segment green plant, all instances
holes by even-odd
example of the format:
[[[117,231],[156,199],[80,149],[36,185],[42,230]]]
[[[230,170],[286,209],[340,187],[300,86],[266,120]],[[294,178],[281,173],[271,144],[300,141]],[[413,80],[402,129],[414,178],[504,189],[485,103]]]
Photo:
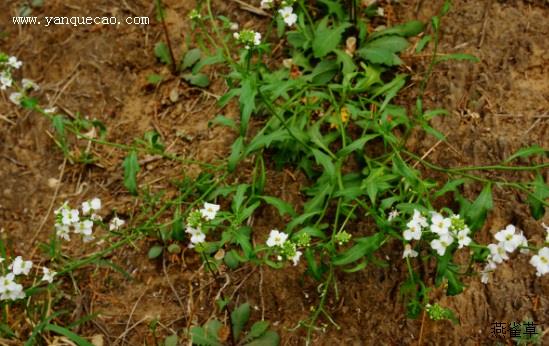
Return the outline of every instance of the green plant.
[[[207,346],[218,346],[223,345],[227,342],[232,345],[239,345],[256,346],[260,345],[269,346],[275,346],[279,344],[279,337],[277,333],[269,330],[269,322],[265,321],[259,321],[254,323],[247,332],[245,332],[250,316],[250,304],[244,303],[236,308],[230,315],[230,327],[225,327],[223,323],[215,319],[210,320],[200,327],[191,327],[191,335],[193,344]],[[230,331],[226,330],[230,328]]]

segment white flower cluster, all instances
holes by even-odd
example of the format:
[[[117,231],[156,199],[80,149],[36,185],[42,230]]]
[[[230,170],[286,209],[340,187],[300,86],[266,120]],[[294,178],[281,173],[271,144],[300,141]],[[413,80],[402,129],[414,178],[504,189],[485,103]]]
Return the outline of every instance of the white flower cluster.
[[[502,263],[509,258],[509,254],[513,253],[517,248],[522,247],[521,252],[528,252],[528,245],[526,237],[521,233],[523,232],[517,233],[515,226],[510,224],[505,229],[501,230],[494,235],[494,238],[499,242],[496,244],[490,244],[487,246],[490,251],[490,255],[488,257],[488,262],[485,267],[481,272],[481,281],[486,284],[489,280],[489,273],[495,270],[498,264]]]
[[[233,33],[233,37],[238,41],[244,44],[246,49],[250,49],[252,47],[257,46],[261,44],[261,34],[252,30],[244,29],[246,30],[242,30],[239,32],[235,32]]]
[[[24,286],[16,282],[16,277],[21,275],[28,276],[33,266],[32,261],[25,261],[21,256],[17,256],[8,267],[9,273],[0,277],[0,300],[16,300],[25,298]],[[52,271],[45,267],[42,268],[43,274],[42,281],[52,283],[56,272]],[[6,259],[0,258],[0,264]]]
[[[403,236],[406,241],[416,240],[420,240],[424,232],[430,232],[438,237],[430,242],[432,249],[436,251],[439,256],[443,256],[446,252],[447,248],[456,241],[459,249],[469,245],[472,239],[469,236],[470,230],[461,218],[457,215],[453,215],[449,217],[445,217],[441,214],[436,212],[431,212],[430,221],[417,210],[415,210],[411,220],[406,224],[407,228],[403,233]],[[419,254],[410,247],[405,249],[402,257],[415,257]]]
[[[498,244],[489,244],[488,247],[490,254],[488,257],[488,262],[484,269],[481,272],[481,281],[485,284],[489,282],[489,274],[496,269],[497,265],[509,259],[509,254],[513,253],[516,249],[520,248],[521,253],[529,253],[527,238],[521,232],[517,234],[516,227],[512,225],[508,225],[506,228],[498,232],[494,236],[497,241],[498,239]],[[536,276],[542,276],[549,273],[549,247],[545,246],[539,250],[537,254],[531,257],[530,264],[536,268]],[[547,232],[546,236],[545,243],[549,243],[549,228],[545,224],[541,224]]]
[[[282,260],[282,255],[292,261],[294,266],[298,264],[300,259],[302,255],[301,251],[297,250],[297,245],[291,241],[288,240],[288,236],[285,232],[281,232],[277,230],[271,230],[268,238],[265,244],[269,247],[278,249],[280,253],[278,257],[279,260]]]
[[[220,209],[220,205],[205,202],[203,208],[197,211],[194,211],[190,213],[187,219],[186,232],[191,236],[190,240],[191,242],[189,246],[190,248],[194,248],[198,244],[204,243],[206,236],[202,229],[202,221],[211,221],[216,218],[217,213]]]
[[[4,53],[0,53],[0,90],[5,90],[14,86],[14,82],[12,74],[13,70],[18,69],[24,64],[14,56],[8,56]],[[33,81],[29,79],[23,78],[21,81],[21,90],[13,92],[9,95],[9,100],[13,103],[20,106],[22,101],[25,96],[25,93],[31,90],[38,90],[39,86]]]
[[[100,198],[93,198],[93,199],[83,202],[80,210],[71,208],[68,204],[68,202],[64,202],[63,205],[54,211],[56,218],[55,228],[57,237],[70,241],[70,233],[72,228],[72,233],[82,235],[84,243],[94,240],[93,232],[94,222],[102,222],[102,217],[96,213],[101,210],[102,204]],[[116,216],[109,222],[109,231],[117,231],[126,223],[121,219]]]

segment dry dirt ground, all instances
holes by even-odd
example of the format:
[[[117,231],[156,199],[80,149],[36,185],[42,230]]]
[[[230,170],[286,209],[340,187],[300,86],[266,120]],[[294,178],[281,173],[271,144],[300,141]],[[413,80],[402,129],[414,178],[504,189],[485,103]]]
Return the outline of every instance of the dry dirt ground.
[[[23,75],[40,83],[39,97],[70,115],[77,113],[102,120],[108,128],[108,139],[127,144],[150,129],[159,132],[170,151],[209,161],[225,157],[236,134],[207,125],[219,112],[215,99],[225,91],[224,83],[213,69],[209,71],[214,82],[206,91],[190,87],[173,77],[157,88],[148,87],[146,77],[152,73],[170,74],[154,59],[153,45],[162,39],[161,26],[155,22],[145,26],[19,27],[10,22],[22,0],[0,2],[0,50],[24,60]],[[426,97],[429,106],[447,108],[451,114],[434,122],[434,126],[449,137],[447,144],[419,134],[410,139],[409,148],[421,154],[431,149],[429,159],[444,166],[495,164],[521,147],[535,144],[549,148],[549,5],[544,1],[487,1],[455,0],[451,13],[443,20],[441,52],[469,52],[482,60],[477,64],[453,62],[438,66],[428,87]],[[466,279],[467,288],[461,296],[447,298],[435,291],[432,298],[457,312],[461,325],[425,320],[407,320],[398,289],[406,274],[404,266],[396,265],[386,268],[369,267],[361,272],[337,277],[342,299],[327,304],[341,331],[328,324],[325,330],[315,334],[314,345],[418,344],[420,336],[423,344],[474,345],[497,344],[490,334],[491,323],[521,321],[530,316],[545,332],[549,326],[549,278],[537,278],[526,257],[519,256],[499,267],[490,284],[482,285],[477,277]],[[16,254],[33,252],[35,261],[41,260],[34,250],[38,241],[45,240],[53,224],[51,209],[67,199],[75,204],[94,196],[101,197],[107,209],[115,209],[121,216],[129,216],[135,206],[122,184],[122,152],[96,145],[90,149],[101,159],[96,165],[64,165],[63,156],[52,141],[50,124],[38,115],[15,109],[4,93],[0,98],[0,228]],[[101,315],[77,331],[83,336],[103,335],[105,345],[154,345],[148,323],[158,318],[160,336],[205,321],[215,313],[213,298],[221,288],[205,274],[199,260],[191,251],[184,253],[184,260],[149,261],[145,255],[151,243],[144,241],[116,252],[110,259],[135,276],[131,282],[110,269],[87,268],[76,273],[78,289],[70,286],[67,306],[74,309],[71,320],[95,312]],[[305,318],[317,302],[316,283],[304,274],[304,266],[278,271],[248,267],[232,272],[226,291],[238,301],[256,306],[251,319],[267,318],[281,335],[283,345],[303,345],[304,330],[289,331]],[[141,0],[127,1],[98,0],[94,2],[46,0],[36,15],[63,16],[154,16],[153,2]],[[477,241],[490,241],[491,233],[512,222],[529,238],[540,244],[544,233],[540,223],[532,219],[521,195],[496,189],[495,207]],[[194,39],[187,16],[195,1],[166,0],[168,27],[177,48]],[[153,192],[172,187],[168,182],[181,176],[183,168],[171,162],[150,160],[139,176],[140,184],[148,184]],[[401,21],[416,18],[427,20],[440,6],[442,1],[403,0],[397,4],[381,3]],[[261,26],[264,19],[243,10],[233,1],[215,1],[214,12],[227,15],[245,27]],[[271,193],[288,199],[299,198],[300,184],[285,172],[270,172]],[[268,208],[256,215],[254,226],[261,235],[276,223],[284,224]],[[415,74],[424,71],[427,59],[414,56],[405,60]],[[394,264],[400,263],[400,248],[385,248],[381,256],[388,256]],[[81,255],[94,249],[73,247],[66,250]],[[233,118],[238,114],[233,105],[223,112]],[[197,167],[185,167],[186,173],[197,171]],[[52,184],[51,178],[60,179],[61,185]],[[479,191],[465,191],[472,196]]]

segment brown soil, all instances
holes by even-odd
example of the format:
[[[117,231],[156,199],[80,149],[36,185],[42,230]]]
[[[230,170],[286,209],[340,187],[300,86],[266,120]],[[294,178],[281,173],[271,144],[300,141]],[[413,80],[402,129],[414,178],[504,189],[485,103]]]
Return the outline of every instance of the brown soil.
[[[225,157],[236,134],[207,123],[219,113],[215,98],[225,92],[224,82],[213,69],[208,72],[214,82],[206,92],[189,86],[171,77],[155,89],[147,85],[146,79],[151,73],[170,74],[154,60],[153,47],[162,37],[162,27],[154,22],[146,26],[18,27],[10,22],[22,0],[0,3],[0,31],[8,33],[0,42],[0,49],[25,61],[23,76],[37,81],[42,87],[37,96],[69,114],[79,113],[106,123],[109,140],[128,144],[151,129],[160,133],[170,152],[210,161]],[[437,67],[426,92],[426,106],[447,108],[452,114],[434,121],[434,126],[449,137],[446,144],[417,133],[408,146],[420,155],[435,147],[427,158],[443,166],[496,164],[519,148],[536,144],[549,148],[548,128],[549,124],[549,7],[545,1],[488,1],[456,0],[450,14],[442,22],[441,53],[468,52],[482,59],[480,63],[451,62]],[[420,337],[423,344],[474,345],[497,343],[490,335],[492,322],[522,321],[529,316],[546,331],[549,314],[549,278],[537,278],[525,255],[501,265],[489,285],[482,285],[477,276],[466,280],[466,292],[456,297],[447,297],[435,290],[431,298],[456,311],[461,324],[406,319],[398,288],[406,277],[406,268],[401,263],[401,248],[388,246],[381,252],[394,264],[387,268],[370,267],[358,273],[337,276],[341,299],[328,298],[328,308],[341,330],[324,320],[326,327],[314,334],[314,345],[417,344]],[[46,240],[53,223],[51,209],[68,199],[74,204],[98,195],[108,209],[114,209],[123,216],[132,215],[135,205],[122,184],[122,153],[96,144],[90,148],[100,160],[95,166],[66,163],[51,139],[51,125],[39,115],[16,109],[2,93],[0,120],[0,228],[16,254],[35,252],[33,260],[40,261],[35,240]],[[217,313],[212,299],[221,288],[205,272],[198,257],[189,250],[181,260],[148,261],[146,254],[151,243],[143,241],[116,252],[109,258],[135,277],[130,281],[108,268],[77,271],[78,290],[67,284],[69,306],[76,307],[72,320],[97,311],[101,315],[77,331],[84,336],[102,335],[106,345],[154,344],[149,322],[159,319],[158,335],[164,335],[202,323]],[[304,329],[290,330],[309,315],[311,307],[318,303],[316,282],[305,275],[303,265],[278,271],[247,266],[229,274],[225,293],[238,302],[248,302],[255,308],[251,319],[268,319],[281,335],[283,345],[303,345]],[[541,243],[544,235],[542,227],[530,215],[522,195],[496,188],[495,207],[477,240],[489,242],[491,233],[513,222],[534,242]],[[60,16],[155,16],[150,0],[123,1],[99,0],[89,4],[75,0],[46,0],[37,15]],[[138,179],[153,192],[175,190],[169,181],[181,177],[182,168],[172,162],[149,158]],[[168,26],[177,49],[193,38],[187,16],[195,1],[166,0]],[[270,193],[291,200],[299,200],[300,180],[298,172],[269,172]],[[426,20],[438,10],[442,1],[402,1],[392,7],[399,21],[415,18]],[[229,15],[243,26],[261,25],[260,18],[240,9],[234,2],[215,2],[214,12]],[[285,224],[268,207],[253,218],[258,242],[271,227]],[[405,61],[417,74],[425,70],[427,58],[415,57]],[[88,253],[94,249],[66,247],[76,255]],[[238,116],[233,104],[223,111],[230,117]],[[186,174],[196,174],[198,167],[184,167]],[[62,180],[60,185],[51,184],[51,178]],[[472,198],[479,190],[465,191]],[[178,94],[176,101],[169,94]]]

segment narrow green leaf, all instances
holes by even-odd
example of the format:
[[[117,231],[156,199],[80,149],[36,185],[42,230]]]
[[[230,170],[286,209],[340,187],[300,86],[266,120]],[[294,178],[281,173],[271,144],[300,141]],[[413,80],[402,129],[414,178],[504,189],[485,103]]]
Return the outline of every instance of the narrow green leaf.
[[[435,63],[439,63],[444,61],[453,60],[465,60],[475,62],[479,62],[480,60],[476,57],[472,55],[463,53],[456,53],[452,54],[447,54],[436,58]]]
[[[267,321],[258,321],[253,324],[250,330],[250,331],[242,341],[244,343],[249,342],[255,339],[260,337],[267,331],[269,326],[269,322]]]
[[[199,61],[201,57],[201,51],[199,48],[195,48],[190,50],[185,54],[182,64],[182,69],[186,69],[191,67]]]
[[[292,205],[276,197],[270,196],[261,196],[260,198],[262,199],[268,204],[275,207],[278,211],[281,216],[287,214],[293,217],[297,215],[292,206]]]
[[[340,266],[349,264],[354,262],[360,259],[365,256],[370,255],[381,246],[384,236],[380,231],[374,235],[367,237],[361,238],[357,240],[355,245],[343,253],[336,256],[332,261],[333,265]]]
[[[52,324],[48,324],[44,329],[44,330],[53,332],[66,337],[70,340],[75,343],[79,346],[94,346],[94,345],[85,339],[73,332],[63,327],[56,325]]]
[[[492,209],[493,205],[492,196],[491,185],[487,184],[483,189],[477,198],[473,203],[467,212],[465,216],[467,223],[472,231],[476,231],[480,229],[483,225],[485,221],[488,211]]]
[[[337,152],[336,156],[339,158],[345,157],[355,151],[359,151],[363,149],[364,145],[370,140],[379,136],[378,134],[368,134],[370,135],[365,135],[358,139],[354,141]]]
[[[547,155],[548,152],[549,154],[549,150],[541,147],[537,145],[533,145],[533,146],[527,148],[523,148],[519,150],[515,153],[506,159],[504,162],[508,163],[518,158],[525,157],[527,157],[535,155]]]
[[[124,176],[124,185],[132,195],[137,195],[137,175],[140,169],[137,157],[136,151],[131,151],[129,155],[128,155],[123,162]]]
[[[228,159],[228,168],[229,172],[233,172],[235,170],[236,166],[240,160],[244,145],[244,138],[242,137],[238,137],[232,145],[231,148],[231,153]]]
[[[543,177],[538,173],[533,183],[533,193],[529,194],[527,200],[529,204],[532,215],[536,220],[540,219],[544,216],[545,212],[545,207],[542,201],[546,201],[549,197],[549,186],[545,182]]]

